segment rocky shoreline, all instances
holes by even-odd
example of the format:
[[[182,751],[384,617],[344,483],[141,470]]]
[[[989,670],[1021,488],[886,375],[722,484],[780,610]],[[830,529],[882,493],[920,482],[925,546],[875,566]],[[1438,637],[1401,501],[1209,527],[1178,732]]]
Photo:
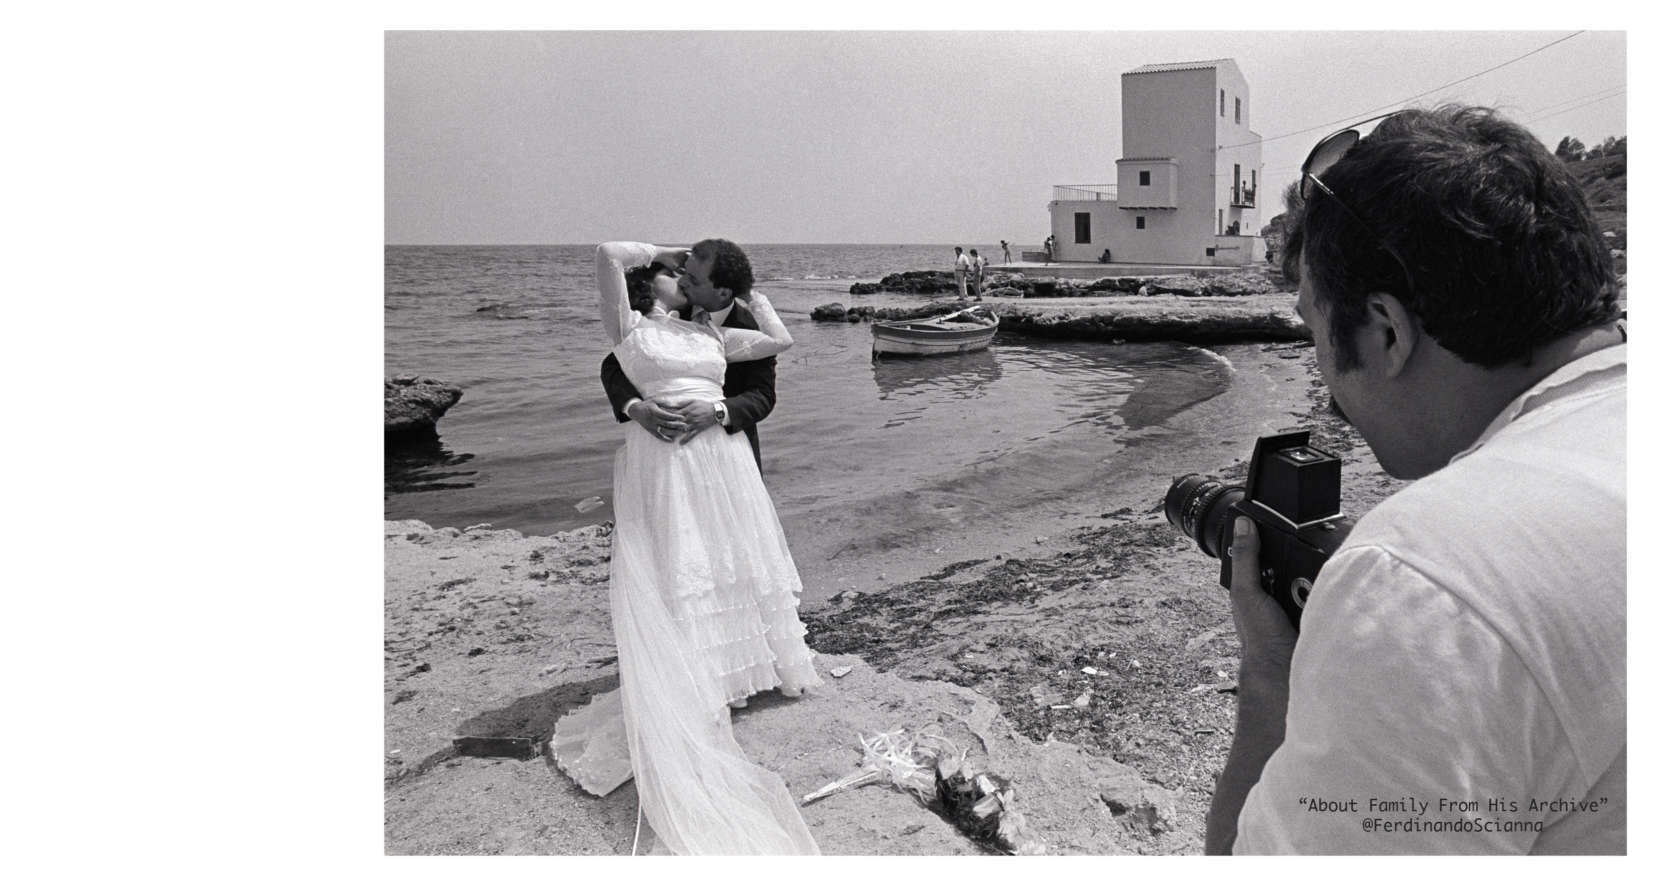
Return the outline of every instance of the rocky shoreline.
[[[1196,854],[1202,850],[1204,812],[1231,738],[1237,643],[1216,566],[1150,508],[1117,508],[1070,532],[1054,534],[1017,557],[1000,555],[942,565],[912,581],[843,592],[802,611],[827,685],[796,701],[763,694],[734,723],[740,745],[800,795],[853,771],[860,758],[858,736],[932,720],[953,726],[989,770],[1015,780],[1016,805],[1051,854]],[[606,524],[541,538],[488,528],[439,529],[408,521],[385,523],[385,851],[390,854],[628,854],[636,805],[631,784],[602,800],[583,795],[544,755],[528,760],[459,756],[452,741],[463,735],[546,737],[558,716],[617,681],[606,603],[610,529]],[[827,854],[982,854],[986,852],[904,793],[872,784],[805,806],[803,814]],[[1345,508],[1359,515],[1400,485],[1384,477],[1356,435],[1330,415],[1306,344],[1262,347],[1314,381],[1293,393],[1298,422],[1314,427],[1317,441],[1343,456]],[[1233,465],[1190,469],[1242,478],[1248,444]]]
[[[435,435],[438,421],[448,409],[458,403],[464,393],[461,388],[440,380],[411,374],[402,374],[384,379],[384,436],[390,439],[407,439]]]
[[[1309,342],[1311,334],[1295,312],[1297,296],[1288,282],[1264,266],[1245,269],[1174,275],[1105,277],[1089,281],[1026,277],[1022,275],[991,275],[981,301],[1000,316],[1000,330],[1044,338],[1116,342],[1175,341],[1205,346],[1238,343]],[[922,318],[955,311],[973,303],[956,298],[956,285],[952,273],[932,270],[891,273],[875,283],[858,282],[850,286],[850,295],[890,294],[950,297],[914,305],[847,305],[839,301],[816,306],[809,315],[814,321],[854,323]],[[1621,305],[1626,304],[1626,280],[1623,272],[1619,277]]]
[[[1048,338],[1094,341],[1179,341],[1197,345],[1308,341],[1308,330],[1295,313],[1296,296],[1285,281],[1263,267],[1149,276],[1112,276],[1086,281],[999,274],[988,276],[982,301],[1000,316],[1000,330]],[[944,271],[907,271],[888,275],[875,283],[858,282],[850,286],[852,296],[885,293],[924,296],[947,295],[952,299],[908,306],[847,305],[837,302],[817,306],[811,313],[812,320],[856,323],[878,320],[908,320],[954,311],[968,304],[957,298],[954,276]]]
[[[1308,329],[1295,314],[1295,293],[1273,292],[1230,296],[1192,296],[1172,294],[1075,297],[1062,302],[1004,302],[989,296],[986,303],[1000,317],[1000,330],[1049,338],[1094,341],[1177,341],[1200,345],[1260,342],[1292,342],[1309,340]],[[949,300],[914,306],[847,306],[838,302],[817,306],[810,315],[814,320],[856,323],[875,320],[904,320],[941,314],[965,307],[963,301]]]
[[[1286,281],[1265,268],[1254,267],[1246,269],[1221,269],[1196,273],[1132,276],[1107,276],[1089,281],[1026,276],[1022,274],[994,274],[986,276],[984,296],[1001,299],[1062,298],[1109,294],[1200,296],[1255,294],[1283,292],[1288,288]],[[875,283],[857,282],[849,286],[850,295],[867,295],[884,292],[917,295],[951,295],[957,292],[954,273],[934,270],[895,272]]]

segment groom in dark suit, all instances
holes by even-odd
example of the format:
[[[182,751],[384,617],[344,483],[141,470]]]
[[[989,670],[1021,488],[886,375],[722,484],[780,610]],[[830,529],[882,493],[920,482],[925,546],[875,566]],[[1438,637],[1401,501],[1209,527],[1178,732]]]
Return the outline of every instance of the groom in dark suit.
[[[727,365],[721,402],[694,401],[672,402],[644,398],[623,372],[614,354],[608,354],[601,365],[601,377],[618,422],[636,421],[660,438],[684,443],[714,425],[722,426],[729,435],[742,431],[748,438],[759,469],[761,461],[756,425],[768,415],[775,404],[776,356]],[[714,325],[754,330],[759,328],[748,308],[735,298],[748,296],[754,281],[753,271],[746,255],[735,243],[722,239],[706,239],[695,244],[686,258],[678,286],[692,303],[684,309],[688,320],[699,320],[704,312]]]

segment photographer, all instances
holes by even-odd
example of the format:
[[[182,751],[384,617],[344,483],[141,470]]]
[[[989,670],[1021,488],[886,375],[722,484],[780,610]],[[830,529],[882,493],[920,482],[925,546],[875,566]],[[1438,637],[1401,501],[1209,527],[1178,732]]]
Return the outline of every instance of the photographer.
[[[1208,853],[1615,853],[1626,852],[1625,345],[1612,260],[1579,187],[1565,167],[1526,130],[1486,109],[1455,107],[1400,112],[1321,140],[1305,163],[1281,264],[1299,287],[1298,310],[1312,332],[1319,368],[1335,406],[1363,436],[1387,473],[1416,481],[1364,516],[1319,574],[1297,632],[1257,581],[1259,534],[1243,519],[1234,530],[1231,598],[1241,645],[1237,728],[1207,823]]]

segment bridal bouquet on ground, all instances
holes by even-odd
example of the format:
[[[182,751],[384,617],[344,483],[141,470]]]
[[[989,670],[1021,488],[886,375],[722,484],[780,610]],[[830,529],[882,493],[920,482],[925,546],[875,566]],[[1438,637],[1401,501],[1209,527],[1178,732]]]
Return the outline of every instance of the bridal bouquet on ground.
[[[1027,825],[1025,817],[1011,808],[1014,794],[1013,783],[992,773],[974,770],[962,749],[948,738],[941,727],[934,723],[910,733],[899,727],[859,739],[865,755],[859,769],[802,798],[803,805],[839,791],[876,782],[885,782],[909,793],[973,839],[1010,854],[1025,855],[1041,854],[1046,850],[1042,841]]]

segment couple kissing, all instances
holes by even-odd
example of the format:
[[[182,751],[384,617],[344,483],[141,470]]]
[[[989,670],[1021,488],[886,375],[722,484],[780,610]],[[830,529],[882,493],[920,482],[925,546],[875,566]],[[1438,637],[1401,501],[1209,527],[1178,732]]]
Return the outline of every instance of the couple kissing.
[[[603,796],[633,777],[641,803],[638,827],[648,825],[662,849],[677,854],[817,854],[818,850],[781,778],[749,761],[733,739],[730,714],[754,694],[775,688],[791,698],[821,684],[797,609],[801,583],[760,469],[758,424],[775,404],[776,357],[794,343],[766,296],[752,291],[753,272],[746,254],[730,241],[715,239],[684,248],[611,241],[598,247],[595,269],[601,319],[612,349],[600,372],[616,418],[626,426],[612,475],[615,518],[609,588],[621,686],[560,719],[551,742],[556,761],[584,790]]]

